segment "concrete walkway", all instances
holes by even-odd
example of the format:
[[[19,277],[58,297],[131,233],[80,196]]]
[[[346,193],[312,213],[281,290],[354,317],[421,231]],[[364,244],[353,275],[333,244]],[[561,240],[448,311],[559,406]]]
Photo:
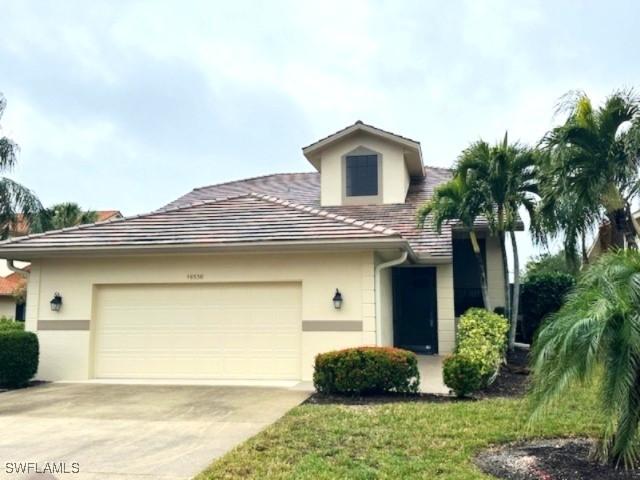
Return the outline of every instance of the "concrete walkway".
[[[442,370],[442,363],[445,357],[438,355],[418,355],[418,366],[420,373],[421,382],[420,387],[421,392],[435,394],[449,394],[449,388],[443,383]]]
[[[188,479],[200,472],[215,459],[266,427],[308,397],[308,392],[279,388],[216,386],[189,386],[74,384],[59,383],[0,393],[0,479],[16,479],[36,478],[43,479],[99,480],[148,479],[169,480]],[[65,462],[69,470],[77,463],[80,473],[32,476],[7,472],[7,462],[37,462],[41,469],[46,462]]]

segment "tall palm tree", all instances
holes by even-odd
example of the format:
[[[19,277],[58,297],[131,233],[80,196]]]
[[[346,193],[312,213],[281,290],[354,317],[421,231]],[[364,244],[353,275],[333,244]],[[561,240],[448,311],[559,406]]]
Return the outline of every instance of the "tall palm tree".
[[[601,399],[600,405],[606,420],[596,452],[600,459],[637,467],[640,453],[640,334],[640,253],[635,250],[619,250],[602,256],[582,274],[575,289],[559,311],[552,315],[539,332],[532,351],[533,387],[531,393],[532,421],[545,414],[554,403],[577,382],[597,382]]]
[[[6,177],[0,177],[0,239],[5,239],[17,228],[19,221],[19,215],[28,222],[36,216],[42,207],[40,202],[32,191],[22,185]],[[17,144],[10,139],[4,136],[0,136],[0,173],[9,172],[15,165],[17,160],[16,155],[18,148]],[[6,107],[6,100],[2,94],[0,94],[0,120]]]
[[[506,132],[503,141],[493,146],[482,140],[475,142],[462,153],[455,170],[464,182],[474,186],[474,194],[481,198],[483,215],[488,219],[491,230],[499,239],[502,257],[506,316],[510,321],[509,348],[514,349],[519,303],[520,275],[519,257],[515,232],[520,221],[518,211],[522,207],[527,210],[531,218],[535,220],[535,207],[538,194],[536,171],[536,151],[518,143],[509,143]],[[509,233],[514,262],[514,283],[513,300],[510,295],[506,240]]]
[[[558,112],[568,114],[565,122],[547,133],[541,141],[541,146],[547,155],[540,168],[542,201],[541,206],[542,229],[553,235],[564,235],[565,251],[569,254],[575,252],[578,241],[582,242],[587,232],[591,231],[606,219],[612,228],[612,246],[620,248],[625,246],[636,247],[636,229],[631,213],[631,203],[640,190],[640,179],[638,171],[640,164],[640,98],[631,91],[618,91],[607,97],[603,105],[595,110],[587,94],[580,92],[568,92],[559,103]]]
[[[445,221],[459,221],[468,233],[474,254],[478,264],[483,302],[486,309],[492,309],[488,292],[488,287],[486,271],[480,247],[474,227],[475,220],[481,213],[480,197],[475,194],[473,187],[464,182],[461,177],[454,177],[453,179],[439,186],[434,193],[433,197],[418,210],[417,218],[419,227],[423,228],[428,217],[431,216],[433,226],[439,234]]]
[[[78,204],[71,202],[67,202],[57,204],[49,208],[42,210],[32,224],[31,229],[31,233],[39,233],[51,230],[56,230],[93,222],[97,221],[97,213],[94,211],[83,211]]]

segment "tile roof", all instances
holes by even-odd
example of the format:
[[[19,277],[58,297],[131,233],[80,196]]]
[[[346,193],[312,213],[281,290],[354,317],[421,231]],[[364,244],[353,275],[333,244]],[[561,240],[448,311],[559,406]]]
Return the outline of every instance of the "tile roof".
[[[413,142],[419,146],[420,142],[412,139],[387,130],[382,129],[366,123],[358,119],[354,124],[349,125],[341,129],[322,138],[317,140],[301,149],[306,150],[333,137],[341,134],[351,129],[360,125],[374,130],[384,134],[390,135],[409,142]]]
[[[321,207],[326,211],[380,225],[393,229],[409,242],[415,253],[421,256],[440,258],[447,258],[452,256],[451,226],[444,224],[441,234],[437,234],[428,221],[424,228],[420,229],[416,226],[416,212],[418,207],[431,197],[435,188],[441,183],[450,179],[452,174],[450,169],[431,167],[425,167],[426,174],[424,178],[412,178],[405,204]],[[170,203],[167,207],[174,207],[198,201],[222,198],[232,195],[240,195],[254,192],[276,197],[320,209],[320,174],[316,172],[294,173],[276,174],[257,177],[198,188]],[[479,226],[484,222],[480,221]]]
[[[4,277],[0,277],[0,296],[11,296],[14,294],[15,290],[25,284],[26,280],[22,277],[16,273],[11,274]]]
[[[203,201],[197,198],[147,214],[21,237],[0,243],[0,250],[6,254],[15,251],[46,249],[59,251],[83,248],[122,248],[176,246],[210,246],[230,244],[250,244],[258,242],[300,242],[312,240],[360,240],[401,239],[399,234],[390,228],[322,209],[267,195],[253,192],[245,192],[238,194],[229,194],[222,198],[218,197]]]
[[[18,214],[17,222],[15,226],[11,232],[11,236],[18,236],[27,235],[29,232],[29,225],[24,218],[22,214]],[[118,218],[124,218],[121,212],[117,210],[103,210],[101,211],[96,211],[97,218],[97,222],[105,221]]]

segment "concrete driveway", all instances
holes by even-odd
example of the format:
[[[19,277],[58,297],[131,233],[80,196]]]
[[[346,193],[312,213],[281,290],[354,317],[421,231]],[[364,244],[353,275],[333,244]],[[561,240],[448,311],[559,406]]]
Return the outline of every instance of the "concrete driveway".
[[[27,478],[90,480],[103,479],[188,479],[203,470],[210,462],[269,425],[308,396],[308,392],[279,388],[212,386],[111,385],[97,384],[50,384],[38,387],[0,393],[0,478],[18,479]],[[70,473],[38,476],[10,473],[6,462],[36,462],[41,470],[48,464],[63,462]],[[78,467],[79,473],[72,472]]]

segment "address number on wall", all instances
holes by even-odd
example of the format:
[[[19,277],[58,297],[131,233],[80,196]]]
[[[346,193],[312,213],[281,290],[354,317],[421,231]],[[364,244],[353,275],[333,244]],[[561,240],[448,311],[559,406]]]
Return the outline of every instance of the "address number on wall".
[[[187,279],[190,280],[203,280],[204,278],[204,274],[200,273],[188,273],[187,275]]]

